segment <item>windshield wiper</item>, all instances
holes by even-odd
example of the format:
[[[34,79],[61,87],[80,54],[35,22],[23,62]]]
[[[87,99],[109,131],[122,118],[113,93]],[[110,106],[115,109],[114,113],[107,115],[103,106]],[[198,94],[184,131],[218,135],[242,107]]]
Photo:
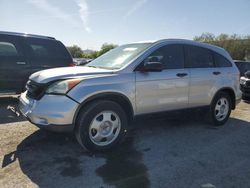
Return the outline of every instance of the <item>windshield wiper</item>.
[[[99,68],[101,69],[114,70],[118,68],[106,67],[99,66],[90,65],[86,67]]]

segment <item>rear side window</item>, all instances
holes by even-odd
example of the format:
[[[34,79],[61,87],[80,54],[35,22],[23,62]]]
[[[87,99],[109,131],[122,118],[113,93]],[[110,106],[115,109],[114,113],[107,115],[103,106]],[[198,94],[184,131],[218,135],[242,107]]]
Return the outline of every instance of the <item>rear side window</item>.
[[[45,47],[45,46],[33,44],[30,45],[34,54],[34,56],[43,57],[50,56],[50,55],[48,51]]]
[[[0,42],[0,56],[17,56],[18,54],[17,50],[14,44],[9,42]]]
[[[231,67],[232,66],[231,62],[221,55],[216,53],[214,53],[214,57],[216,66],[219,67]]]
[[[64,46],[59,42],[57,41],[51,40],[35,39],[29,38],[28,40],[27,38],[27,43],[31,51],[30,57],[46,58],[70,58],[70,56],[68,52]]]
[[[214,67],[214,63],[213,58],[211,51],[205,48],[194,46],[187,46],[186,49],[187,49],[188,57],[188,67],[191,68],[210,68]]]
[[[148,57],[144,62],[146,61],[150,62],[157,61],[162,63],[165,70],[166,69],[179,69],[184,68],[184,53],[183,46],[181,45],[168,45],[158,49],[149,56]]]

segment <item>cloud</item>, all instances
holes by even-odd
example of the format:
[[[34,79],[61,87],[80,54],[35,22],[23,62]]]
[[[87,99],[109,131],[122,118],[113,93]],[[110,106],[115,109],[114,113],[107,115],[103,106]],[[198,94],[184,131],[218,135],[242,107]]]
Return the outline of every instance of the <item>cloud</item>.
[[[28,0],[29,3],[46,12],[53,17],[59,18],[60,19],[66,22],[74,27],[79,27],[82,25],[74,17],[75,14],[69,14],[58,7],[53,5],[47,0]],[[80,18],[82,21],[84,28],[87,32],[90,32],[91,30],[88,25],[88,6],[85,0],[79,0],[76,2],[79,7],[79,14]]]
[[[79,15],[81,19],[85,29],[87,32],[91,32],[91,30],[88,24],[89,10],[88,5],[86,1],[87,0],[77,0],[77,4],[79,8]]]
[[[125,19],[131,15],[144,5],[148,0],[140,0],[136,1],[136,2],[128,11],[125,15],[124,17]]]

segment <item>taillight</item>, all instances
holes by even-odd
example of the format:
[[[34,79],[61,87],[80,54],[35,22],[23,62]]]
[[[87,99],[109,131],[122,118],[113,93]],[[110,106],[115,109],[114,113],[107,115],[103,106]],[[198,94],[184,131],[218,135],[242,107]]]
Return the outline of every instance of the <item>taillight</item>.
[[[71,63],[70,62],[69,67],[73,67],[77,65],[75,63]]]

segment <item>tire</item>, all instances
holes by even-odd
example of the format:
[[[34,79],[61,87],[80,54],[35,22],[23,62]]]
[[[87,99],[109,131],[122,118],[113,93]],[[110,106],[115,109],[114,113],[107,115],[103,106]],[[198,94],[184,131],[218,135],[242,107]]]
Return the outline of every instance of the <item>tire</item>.
[[[215,126],[219,126],[224,125],[227,121],[231,113],[232,105],[231,99],[229,95],[230,94],[228,94],[224,92],[221,92],[217,93],[212,102],[210,106],[210,109],[208,115],[209,115],[208,119],[211,124]]]
[[[128,121],[126,114],[120,105],[115,102],[111,101],[103,100],[98,100],[100,101],[95,101],[91,103],[84,108],[79,112],[76,124],[75,131],[75,135],[77,140],[82,147],[90,151],[105,151],[110,149],[116,146],[121,143],[124,139],[126,135],[127,131]]]

